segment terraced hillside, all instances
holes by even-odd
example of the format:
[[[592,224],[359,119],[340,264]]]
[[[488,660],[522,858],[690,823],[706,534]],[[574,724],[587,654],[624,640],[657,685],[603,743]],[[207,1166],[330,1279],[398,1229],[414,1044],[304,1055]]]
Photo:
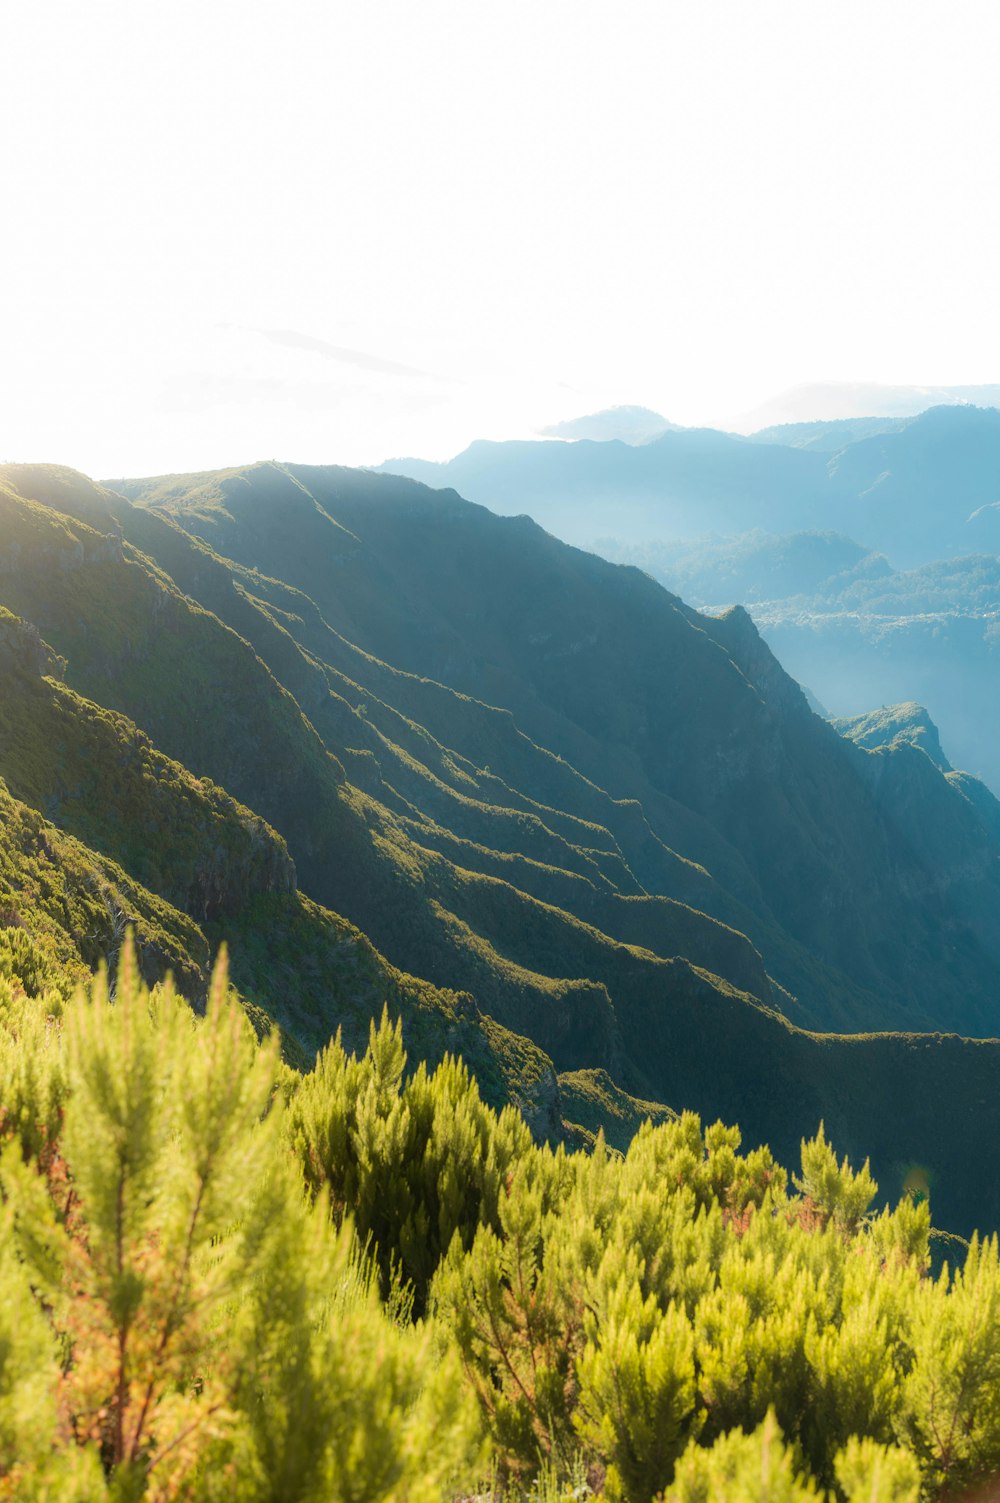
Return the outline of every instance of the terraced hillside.
[[[30,623],[62,664],[45,655],[19,697],[19,735],[65,746],[53,764],[0,747],[0,769],[18,793],[115,858],[133,862],[190,910],[209,943],[229,935],[237,985],[311,1049],[345,1017],[358,1029],[387,996],[426,1012],[423,1053],[457,1041],[550,1132],[561,1115],[586,1127],[624,1115],[616,1092],[734,1119],[784,1154],[823,1117],[839,1148],[871,1151],[888,1195],[919,1165],[935,1180],[935,1214],[956,1227],[993,1216],[967,1144],[989,1130],[998,1046],[913,1030],[994,1035],[998,1030],[998,845],[989,794],[950,783],[917,746],[859,749],[816,718],[739,611],[719,621],[697,615],[645,577],[561,545],[524,519],[506,519],[407,481],[332,468],[262,465],[222,474],[130,483],[116,493],[63,470],[8,466],[0,502],[0,605]],[[149,816],[139,839],[128,779],[103,781],[81,746],[104,725],[141,782],[174,779],[188,820]],[[226,829],[236,873],[258,861],[272,887],[224,879],[229,848],[207,836],[215,819]],[[368,983],[357,1003],[335,960],[346,952],[366,957]],[[571,1075],[561,1104],[546,1056]],[[285,889],[291,854],[301,891]]]

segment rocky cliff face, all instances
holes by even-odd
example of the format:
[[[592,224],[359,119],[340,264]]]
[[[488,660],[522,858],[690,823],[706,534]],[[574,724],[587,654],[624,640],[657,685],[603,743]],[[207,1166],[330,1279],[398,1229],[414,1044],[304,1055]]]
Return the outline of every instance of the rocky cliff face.
[[[47,676],[63,679],[67,663],[46,644],[35,627],[5,609],[0,608],[0,671],[11,673],[23,673],[33,676]]]

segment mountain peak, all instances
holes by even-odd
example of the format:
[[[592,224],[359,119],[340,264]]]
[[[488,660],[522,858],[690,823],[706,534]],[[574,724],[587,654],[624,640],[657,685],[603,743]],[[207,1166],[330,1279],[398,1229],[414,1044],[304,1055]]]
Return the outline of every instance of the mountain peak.
[[[921,748],[942,772],[951,772],[952,768],[942,749],[938,729],[927,710],[915,701],[906,701],[857,715],[832,719],[831,723],[837,731],[862,748],[874,750],[907,742]]]
[[[644,444],[668,431],[678,431],[678,426],[650,408],[634,405],[620,405],[582,416],[548,425],[537,430],[541,437],[569,440],[587,439],[604,441],[615,439],[634,445]]]

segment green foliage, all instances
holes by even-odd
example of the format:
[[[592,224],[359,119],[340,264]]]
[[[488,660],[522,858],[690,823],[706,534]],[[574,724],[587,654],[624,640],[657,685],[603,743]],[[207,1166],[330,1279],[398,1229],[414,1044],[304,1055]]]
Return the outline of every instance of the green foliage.
[[[198,1019],[168,986],[149,993],[139,980],[131,947],[125,947],[113,1002],[102,978],[71,1002],[53,1034],[66,1084],[59,1138],[33,1153],[12,1140],[0,1160],[4,1204],[0,1238],[0,1496],[102,1498],[127,1503],[141,1499],[343,1500],[358,1503],[394,1498],[433,1498],[478,1463],[475,1411],[459,1389],[456,1360],[430,1327],[409,1327],[383,1308],[349,1228],[335,1232],[325,1201],[306,1198],[289,1148],[275,1045],[260,1046],[217,967],[204,1019]],[[36,1050],[40,1035],[24,1029],[6,1047]]]
[[[690,1445],[678,1464],[673,1485],[662,1495],[662,1503],[803,1503],[824,1498],[836,1503],[917,1503],[920,1490],[919,1470],[913,1457],[898,1447],[878,1445],[870,1440],[852,1439],[836,1459],[837,1492],[820,1493],[814,1481],[797,1468],[794,1450],[786,1447],[772,1409],[758,1427],[751,1435],[735,1430],[717,1439],[711,1450]]]
[[[906,1386],[906,1433],[933,1482],[950,1485],[965,1484],[1000,1467],[1000,1265],[996,1236],[984,1241],[974,1238],[963,1267],[950,1280],[947,1266],[936,1282],[924,1282],[915,1295],[911,1337],[915,1359]]]
[[[794,1178],[795,1186],[815,1209],[822,1223],[832,1220],[840,1231],[850,1235],[857,1231],[875,1195],[877,1187],[870,1174],[867,1160],[859,1174],[852,1173],[846,1157],[838,1167],[834,1152],[826,1140],[822,1122],[816,1138],[802,1145],[802,1176]]]
[[[803,1144],[796,1191],[766,1148],[743,1152],[738,1130],[691,1115],[639,1129],[624,1156],[597,1140],[591,1153],[537,1145],[514,1110],[492,1111],[459,1061],[407,1074],[401,1026],[384,1015],[361,1058],[333,1042],[301,1078],[280,1062],[274,1037],[260,1044],[218,964],[201,1018],[167,985],[146,989],[127,941],[112,998],[104,975],[68,1000],[51,987],[35,998],[10,978],[35,963],[30,943],[9,943],[10,977],[0,977],[0,1192],[0,1497],[116,1503],[404,1503],[468,1496],[492,1447],[495,1495],[527,1489],[534,1503],[602,1492],[618,1503],[827,1499],[827,1503],[908,1503],[950,1496],[1000,1471],[1000,1262],[996,1239],[974,1240],[963,1268],[928,1276],[929,1207],[909,1201],[871,1216],[871,1176],[836,1160],[823,1132]]]
[[[719,1438],[709,1451],[690,1443],[679,1462],[673,1485],[663,1495],[663,1503],[764,1503],[805,1503],[825,1497],[834,1503],[918,1503],[921,1476],[913,1457],[897,1446],[880,1446],[871,1440],[850,1440],[836,1459],[837,1492],[823,1492],[795,1464],[794,1449],[786,1448],[773,1410],[769,1410],[752,1434],[734,1430]]]
[[[603,1470],[609,1496],[641,1503],[670,1485],[679,1453],[678,1497],[811,1497],[839,1486],[846,1496],[864,1497],[869,1484],[905,1499],[919,1463],[925,1489],[988,1475],[1000,1462],[989,1448],[1000,1435],[994,1400],[1000,1283],[992,1244],[956,1279],[927,1280],[929,1212],[908,1200],[872,1219],[865,1213],[876,1189],[868,1174],[836,1161],[823,1133],[803,1145],[797,1196],[765,1149],[741,1156],[738,1133],[719,1124],[704,1130],[688,1113],[675,1123],[641,1129],[625,1157],[535,1154],[535,1167],[519,1165],[500,1210],[501,1231],[481,1230],[468,1253],[454,1246],[434,1282],[435,1310],[454,1335],[501,1457],[512,1475],[531,1475],[539,1466],[566,1465],[573,1435]],[[938,1437],[946,1418],[952,1451],[943,1453]],[[774,1492],[754,1493],[763,1475]],[[792,1449],[781,1449],[779,1424]]]
[[[648,1497],[662,1485],[691,1430],[695,1404],[694,1333],[683,1311],[672,1304],[662,1310],[653,1294],[643,1299],[638,1281],[626,1272],[587,1320],[588,1340],[579,1360],[580,1404],[576,1420],[581,1434],[608,1463],[606,1489],[610,1499]]]
[[[680,1461],[674,1483],[664,1495],[663,1503],[808,1503],[821,1497],[812,1481],[797,1474],[792,1454],[785,1448],[773,1411],[769,1413],[752,1435],[734,1431],[719,1438],[709,1451],[690,1446]]]
[[[904,1449],[894,1446],[881,1446],[869,1439],[861,1440],[854,1437],[838,1455],[835,1466],[837,1483],[847,1503],[917,1503],[920,1493],[920,1470],[915,1457]]]
[[[145,975],[158,979],[170,968],[192,993],[204,985],[209,950],[203,934],[192,920],[137,883],[115,863],[55,828],[33,809],[13,798],[0,780],[0,975],[33,994],[48,986],[67,997],[105,955],[117,956],[127,927],[131,925]],[[115,795],[108,789],[105,796],[113,803]]]
[[[307,1181],[314,1191],[326,1189],[335,1218],[350,1212],[360,1237],[371,1240],[386,1281],[394,1270],[415,1288],[419,1309],[423,1308],[429,1281],[454,1238],[467,1248],[478,1226],[497,1226],[500,1199],[513,1163],[528,1152],[531,1138],[522,1118],[509,1106],[498,1117],[484,1105],[465,1065],[447,1056],[431,1077],[422,1063],[404,1084],[405,1057],[401,1024],[391,1025],[386,1011],[378,1029],[371,1023],[368,1051],[362,1059],[346,1055],[338,1039],[319,1056],[314,1071],[305,1079],[292,1104],[291,1127]]]
[[[655,1123],[673,1119],[677,1114],[670,1108],[657,1103],[636,1099],[616,1085],[605,1070],[597,1069],[560,1073],[559,1088],[565,1117],[588,1133],[594,1134],[603,1129],[606,1143],[622,1152],[626,1151],[637,1130],[647,1118]]]

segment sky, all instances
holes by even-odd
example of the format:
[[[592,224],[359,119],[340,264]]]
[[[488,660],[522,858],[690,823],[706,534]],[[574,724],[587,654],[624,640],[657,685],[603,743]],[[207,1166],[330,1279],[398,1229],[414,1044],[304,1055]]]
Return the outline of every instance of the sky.
[[[993,0],[570,0],[266,0],[34,0],[4,7],[0,30],[4,72],[0,153],[0,460],[55,460],[106,478],[243,463],[260,458],[362,464],[407,454],[443,459],[477,437],[528,436],[541,425],[617,403],[644,403],[680,423],[731,423],[773,394],[805,382],[972,383],[1000,381],[1000,196],[998,192],[1000,8]]]

